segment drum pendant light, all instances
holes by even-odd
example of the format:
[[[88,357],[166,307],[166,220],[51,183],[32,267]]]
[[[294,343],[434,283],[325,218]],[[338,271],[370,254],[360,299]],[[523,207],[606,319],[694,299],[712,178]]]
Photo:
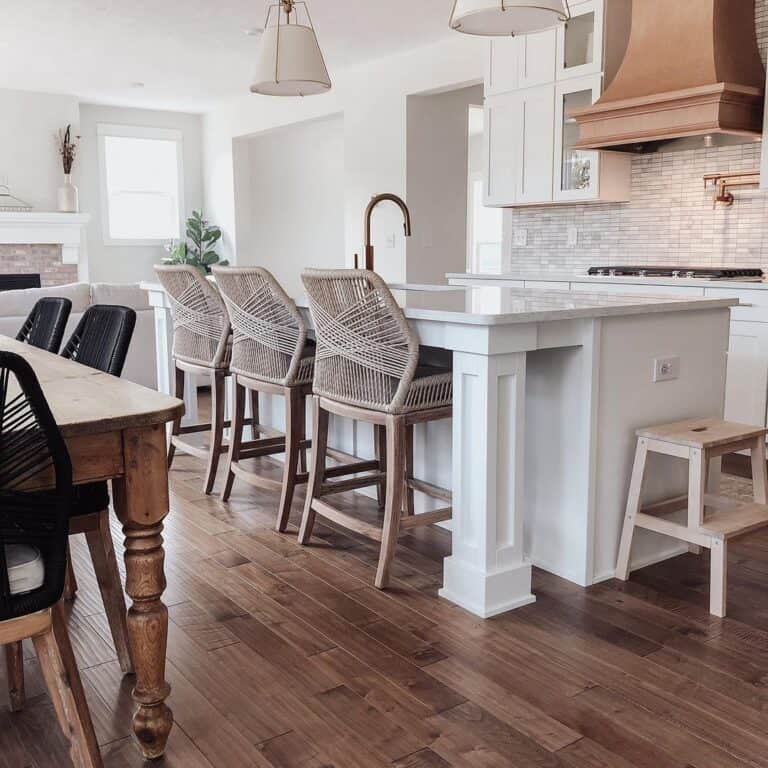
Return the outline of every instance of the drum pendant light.
[[[280,0],[280,2],[269,7],[263,35],[260,42],[251,92],[265,95],[280,96],[304,96],[327,92],[331,87],[331,82],[306,3],[292,0]],[[299,18],[299,8],[303,9],[304,20]]]
[[[548,29],[571,18],[567,0],[455,0],[449,23],[452,29],[467,34],[485,36],[514,36]]]

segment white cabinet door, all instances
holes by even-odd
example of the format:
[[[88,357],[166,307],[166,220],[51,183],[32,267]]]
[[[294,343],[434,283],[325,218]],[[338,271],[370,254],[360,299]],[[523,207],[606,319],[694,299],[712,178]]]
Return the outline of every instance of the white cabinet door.
[[[555,109],[554,96],[555,88],[554,83],[520,91],[519,159],[517,174],[516,204],[527,204],[551,202],[553,193],[552,182],[553,174]]]
[[[598,199],[600,194],[600,152],[593,150],[577,150],[572,147],[579,138],[579,128],[575,119],[569,115],[570,111],[590,107],[600,96],[602,79],[600,74],[587,77],[567,80],[557,84],[555,91],[555,137],[553,177],[554,201],[573,201]]]
[[[519,54],[519,79],[518,84],[520,88],[526,88],[553,82],[555,78],[557,35],[556,29],[548,29],[540,32],[522,35],[517,38]]]
[[[485,99],[485,168],[484,205],[494,207],[510,206],[514,204],[517,184],[519,140],[521,116],[520,100],[516,93],[508,93]]]
[[[731,421],[765,427],[768,402],[768,323],[732,321],[728,355],[725,413],[725,418]]]
[[[515,90],[518,86],[519,52],[519,38],[501,37],[490,41],[489,46],[488,63],[485,82],[485,97]]]
[[[556,76],[558,80],[600,73],[603,69],[604,0],[588,0],[577,4],[570,2],[571,19],[557,28],[556,54]]]

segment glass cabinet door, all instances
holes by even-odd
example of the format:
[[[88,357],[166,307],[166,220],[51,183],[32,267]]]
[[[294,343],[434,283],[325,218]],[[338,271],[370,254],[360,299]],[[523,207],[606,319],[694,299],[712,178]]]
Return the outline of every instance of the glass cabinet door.
[[[603,0],[588,0],[588,2],[580,3],[571,2],[571,18],[558,30],[557,51],[557,80],[601,72],[602,68]]]
[[[599,191],[599,167],[600,153],[595,150],[580,150],[575,147],[579,137],[579,125],[571,113],[590,106],[599,98],[601,77],[598,75],[558,84],[556,91],[555,179],[554,184],[555,200],[579,200],[596,198]]]

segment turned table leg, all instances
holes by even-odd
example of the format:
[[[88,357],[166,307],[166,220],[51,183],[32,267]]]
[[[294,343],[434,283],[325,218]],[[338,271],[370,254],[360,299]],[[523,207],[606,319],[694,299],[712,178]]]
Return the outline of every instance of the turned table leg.
[[[126,591],[132,602],[128,612],[127,625],[136,676],[133,698],[138,706],[133,719],[133,729],[145,758],[152,759],[162,757],[173,722],[173,714],[165,702],[171,689],[165,678],[165,668],[168,622],[167,610],[161,599],[166,583],[164,571],[163,526],[162,521],[169,511],[165,431],[162,425],[152,427],[125,430],[123,434],[124,476],[113,481],[116,514],[123,524],[125,539]]]

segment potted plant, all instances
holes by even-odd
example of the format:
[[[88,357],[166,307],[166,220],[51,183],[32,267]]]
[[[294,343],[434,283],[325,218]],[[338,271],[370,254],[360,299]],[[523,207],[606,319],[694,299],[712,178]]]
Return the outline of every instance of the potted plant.
[[[59,130],[56,139],[57,147],[62,160],[64,175],[64,184],[58,190],[57,194],[58,210],[62,212],[75,213],[79,211],[79,196],[77,187],[71,181],[71,173],[78,147],[80,136],[72,136],[71,125],[67,125],[65,130]]]
[[[210,274],[212,265],[217,264],[224,266],[228,265],[228,261],[220,259],[215,249],[221,237],[221,230],[204,219],[201,211],[193,211],[192,215],[186,220],[186,236],[189,240],[172,241],[165,247],[169,255],[162,260],[164,264],[186,264],[197,268],[204,276]]]

